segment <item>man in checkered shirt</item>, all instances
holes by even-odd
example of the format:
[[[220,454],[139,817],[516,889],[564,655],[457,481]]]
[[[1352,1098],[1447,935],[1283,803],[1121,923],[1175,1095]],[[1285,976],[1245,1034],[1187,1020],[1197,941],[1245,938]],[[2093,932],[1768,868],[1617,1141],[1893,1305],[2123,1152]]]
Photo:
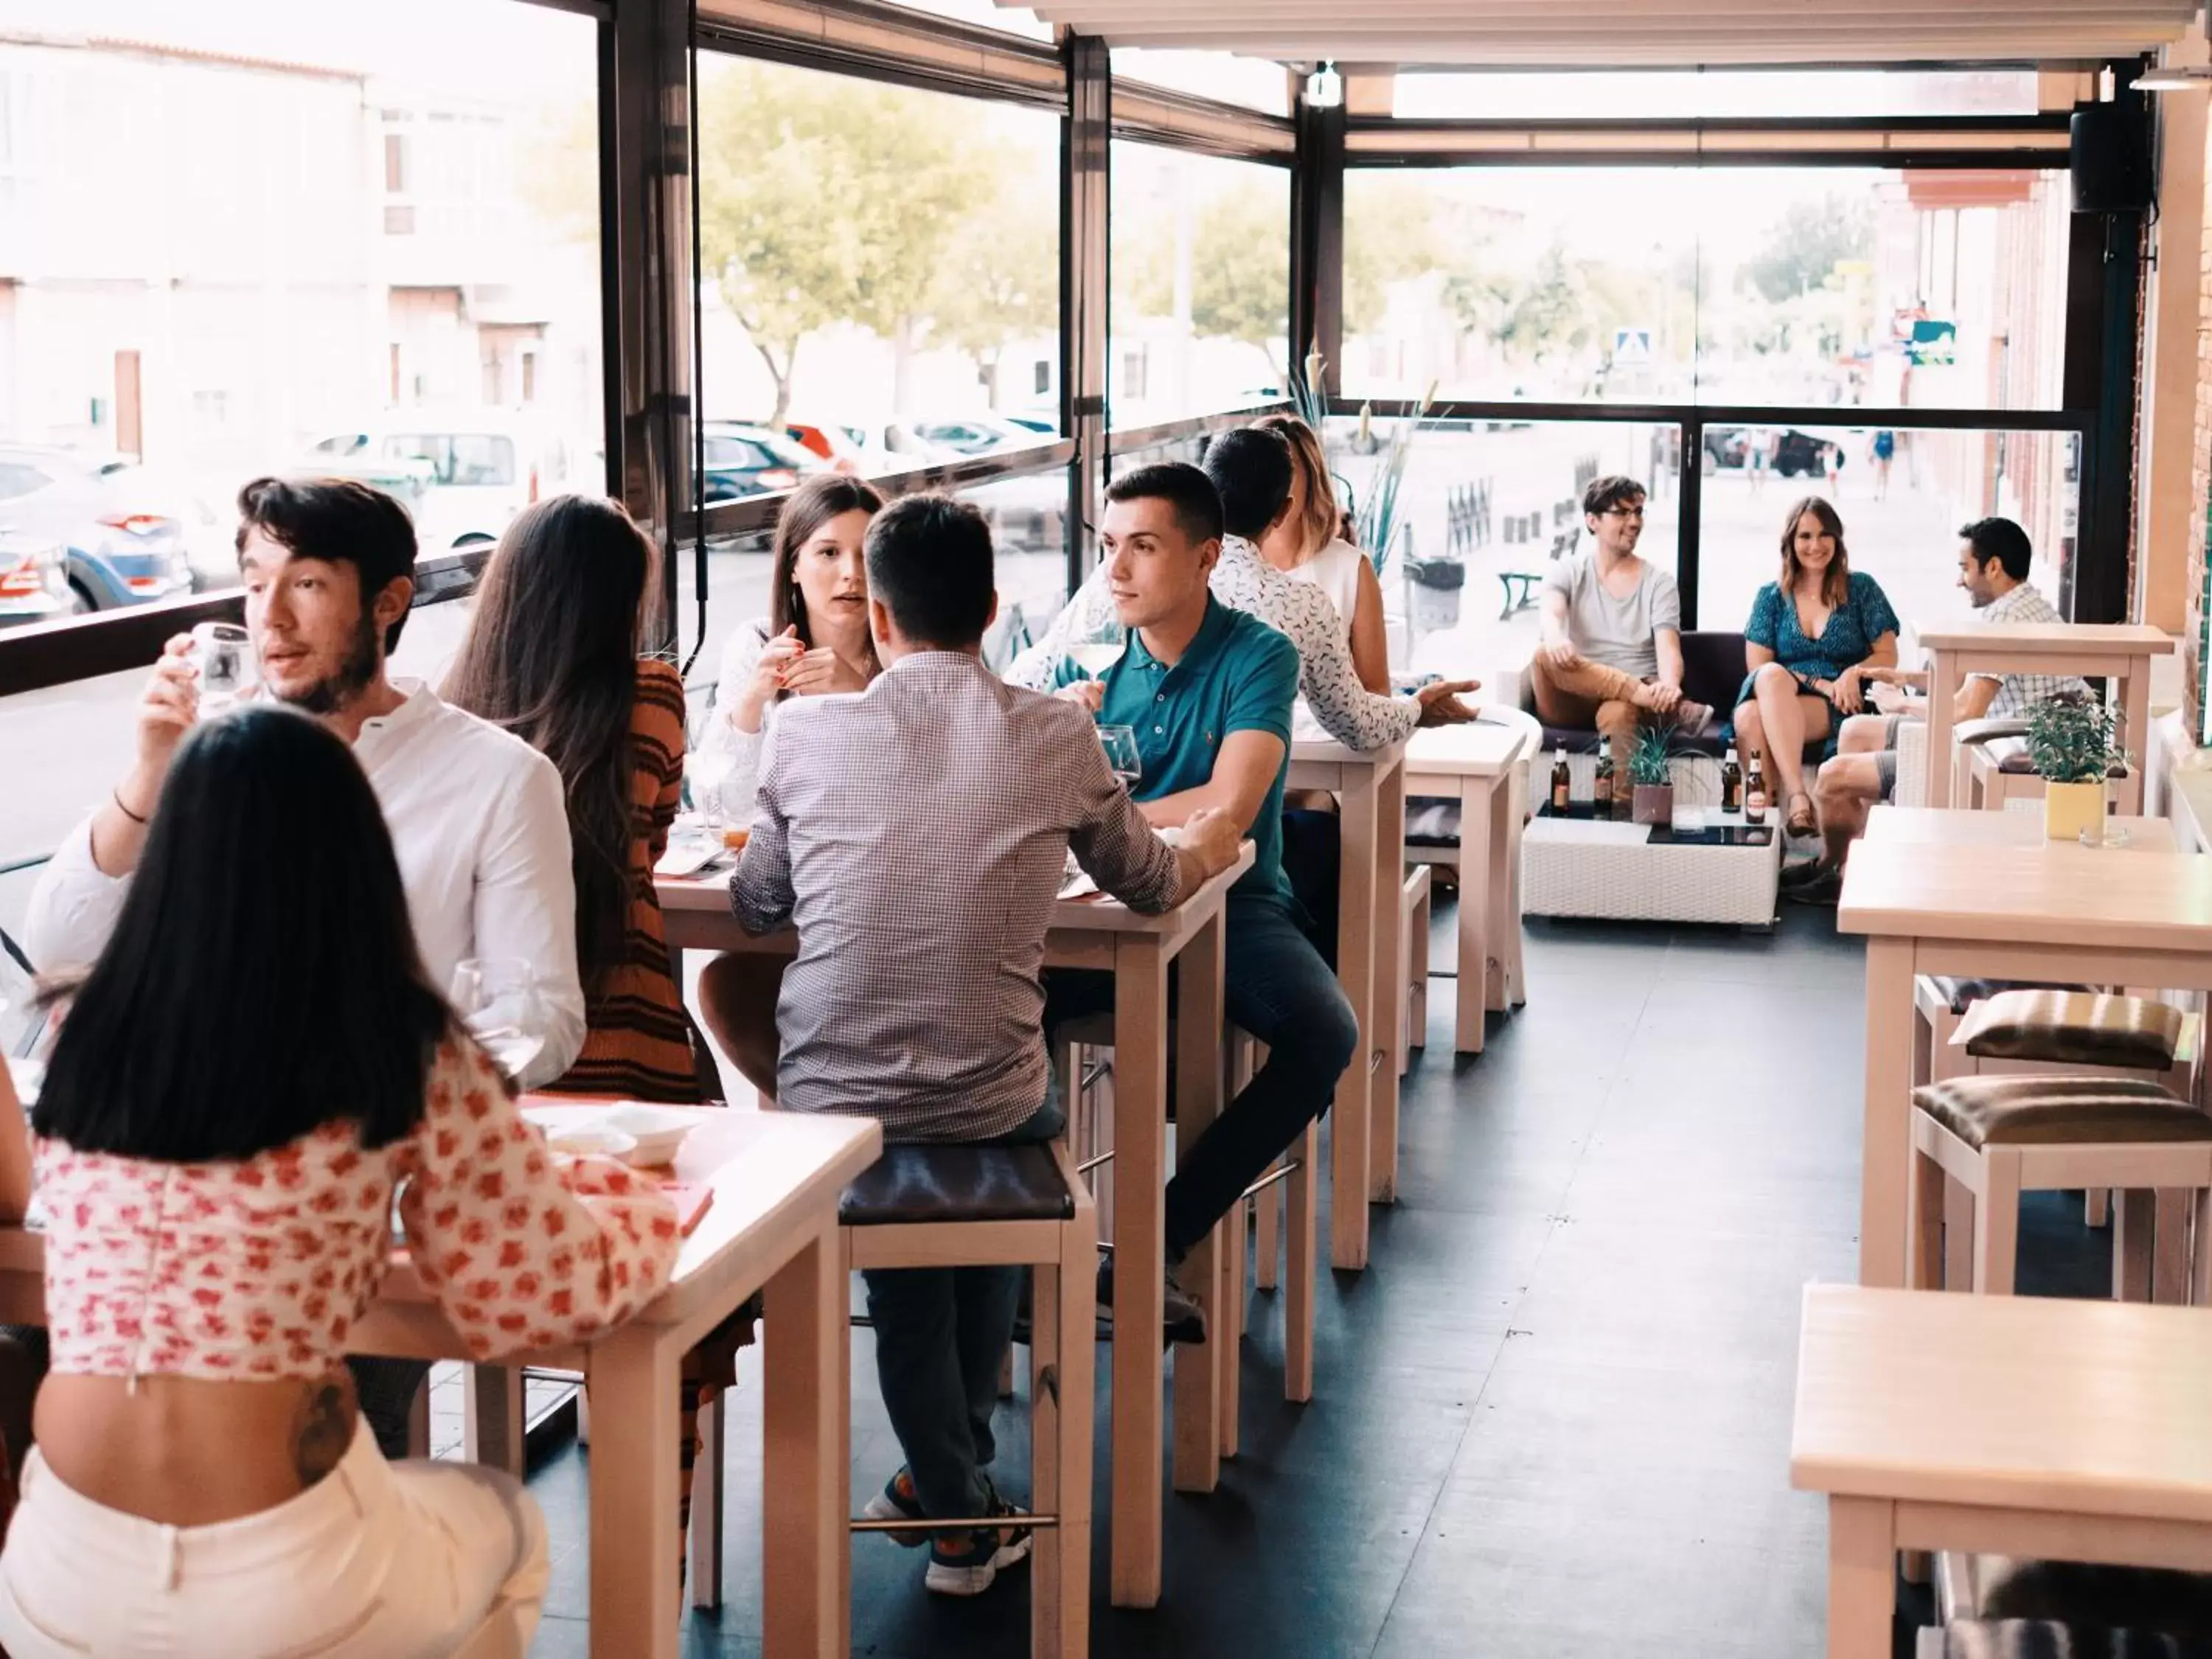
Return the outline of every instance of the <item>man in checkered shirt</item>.
[[[1100,888],[1147,914],[1168,910],[1237,860],[1242,830],[1224,811],[1194,811],[1176,848],[1163,842],[1111,770],[1087,710],[1073,702],[1004,684],[981,662],[981,640],[996,612],[991,536],[978,510],[936,495],[901,499],[876,517],[866,537],[871,628],[884,672],[862,691],[787,702],[763,749],[756,825],[730,885],[733,912],[751,934],[794,921],[800,942],[778,1001],[780,1108],[873,1115],[892,1141],[1045,1140],[1062,1127],[1042,1027],[1043,943],[1070,849]],[[1016,1267],[866,1271],[881,1392],[907,1462],[867,1506],[873,1519],[991,1516],[1010,1511],[988,1480],[1000,1365],[1012,1331],[1023,1271]],[[927,1588],[944,1595],[975,1595],[1030,1547],[1022,1528],[981,1526],[949,1532],[893,1534],[902,1543],[929,1546]]]
[[[1874,696],[1883,713],[1848,718],[1838,734],[1837,757],[1822,766],[1814,790],[1826,850],[1820,860],[1793,866],[1783,877],[1795,895],[1810,902],[1832,902],[1848,844],[1862,832],[1871,805],[1891,799],[1896,784],[1899,731],[1907,720],[1925,721],[1927,700],[1902,691],[1907,684],[1925,688],[1925,673],[1875,669],[1866,678],[1879,683]],[[1978,620],[1990,625],[2063,623],[2065,620],[2028,580],[2033,548],[2025,530],[2010,520],[1991,517],[1964,526],[1958,553],[1959,586],[1966,592]],[[2088,697],[2090,690],[2080,678],[2039,674],[1969,677],[1954,701],[1954,722],[1983,720],[2021,720],[2036,704],[2062,697]]]

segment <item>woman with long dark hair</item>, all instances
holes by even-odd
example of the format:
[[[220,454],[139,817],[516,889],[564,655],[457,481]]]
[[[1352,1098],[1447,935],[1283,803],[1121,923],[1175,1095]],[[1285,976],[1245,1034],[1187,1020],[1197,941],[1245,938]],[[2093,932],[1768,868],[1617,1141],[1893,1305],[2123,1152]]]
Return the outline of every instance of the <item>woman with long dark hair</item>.
[[[1869,575],[1850,568],[1842,520],[1831,502],[1810,495],[1792,505],[1781,532],[1779,580],[1759,589],[1746,628],[1747,673],[1735,713],[1735,738],[1747,757],[1760,751],[1784,802],[1785,828],[1793,836],[1811,836],[1818,828],[1817,813],[1803,778],[1802,754],[1808,742],[1826,742],[1829,754],[1843,719],[1863,708],[1865,670],[1897,663],[1899,621],[1880,585]]]
[[[703,755],[728,766],[720,786],[723,810],[734,822],[751,817],[763,738],[778,705],[787,697],[861,690],[881,672],[868,626],[864,541],[868,523],[884,505],[880,495],[865,481],[826,473],[811,478],[791,493],[781,507],[775,531],[769,615],[739,625],[724,646],[714,709],[699,745]]]
[[[543,1519],[517,1483],[483,1469],[385,1461],[356,1407],[343,1354],[392,1254],[393,1194],[417,1274],[477,1357],[582,1337],[629,1316],[665,1286],[680,1243],[670,1201],[617,1164],[557,1160],[423,973],[379,801],[343,741],[291,710],[254,706],[198,726],[174,756],[112,939],[74,988],[33,1120],[37,1187],[48,1213],[45,1291],[52,1352],[17,1515],[0,1557],[0,1642],[15,1659],[128,1652],[191,1659],[258,1659],[305,1653],[522,1655],[536,1625],[548,1570]]]
[[[1279,414],[1263,416],[1254,425],[1282,437],[1290,447],[1293,465],[1289,510],[1255,544],[1263,560],[1296,579],[1311,583],[1329,596],[1347,630],[1355,672],[1366,691],[1389,696],[1391,688],[1382,599],[1371,559],[1341,532],[1346,515],[1340,509],[1321,436],[1298,415]]]
[[[696,1102],[701,1095],[690,1026],[671,969],[653,874],[678,805],[684,748],[684,693],[680,676],[671,664],[640,656],[657,554],[620,505],[603,498],[566,494],[529,506],[510,523],[484,569],[468,635],[441,690],[446,701],[523,738],[554,763],[565,788],[575,889],[578,962],[586,996],[586,1039],[579,1058],[550,1090],[659,1101]]]
[[[864,543],[869,524],[884,503],[867,483],[839,475],[820,475],[802,484],[785,501],[775,527],[769,616],[740,626],[725,647],[715,705],[699,746],[708,771],[723,769],[719,790],[723,811],[733,821],[750,820],[763,738],[780,703],[788,697],[862,690],[881,671],[869,630]],[[784,963],[781,958],[750,953],[726,953],[703,969],[699,986],[700,1014],[723,1051],[763,1099],[774,1099],[779,1051],[775,1012]]]

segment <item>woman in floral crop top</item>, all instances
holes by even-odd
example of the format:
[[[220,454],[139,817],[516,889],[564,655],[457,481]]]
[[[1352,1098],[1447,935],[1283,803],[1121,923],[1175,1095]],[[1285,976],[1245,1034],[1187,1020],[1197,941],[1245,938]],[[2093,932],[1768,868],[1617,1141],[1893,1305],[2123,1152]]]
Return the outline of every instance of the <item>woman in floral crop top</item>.
[[[172,762],[138,872],[110,945],[73,995],[33,1121],[38,1197],[47,1212],[46,1301],[53,1354],[16,1517],[0,1556],[0,1644],[15,1659],[94,1652],[255,1659],[255,1656],[496,1656],[520,1659],[536,1625],[548,1571],[543,1519],[514,1482],[481,1468],[385,1462],[356,1408],[343,1355],[390,1258],[394,1200],[417,1274],[478,1357],[587,1335],[627,1317],[665,1286],[680,1243],[674,1208],[653,1184],[617,1164],[556,1157],[422,973],[395,858],[374,795],[345,744],[301,714],[258,708],[198,726]]]

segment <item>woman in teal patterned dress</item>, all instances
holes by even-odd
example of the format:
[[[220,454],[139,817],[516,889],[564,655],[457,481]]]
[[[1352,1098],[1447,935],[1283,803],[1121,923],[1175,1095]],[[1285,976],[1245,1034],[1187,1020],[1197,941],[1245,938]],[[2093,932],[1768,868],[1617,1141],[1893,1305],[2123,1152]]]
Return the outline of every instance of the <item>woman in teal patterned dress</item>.
[[[1841,520],[1828,501],[1808,496],[1791,507],[1782,532],[1780,580],[1759,589],[1746,628],[1747,675],[1733,720],[1738,744],[1747,757],[1754,750],[1765,754],[1767,773],[1785,803],[1785,823],[1790,835],[1810,835],[1817,830],[1817,817],[1802,769],[1806,744],[1823,743],[1827,755],[1834,752],[1833,737],[1844,717],[1862,711],[1864,671],[1897,663],[1899,619],[1873,577],[1850,571]]]

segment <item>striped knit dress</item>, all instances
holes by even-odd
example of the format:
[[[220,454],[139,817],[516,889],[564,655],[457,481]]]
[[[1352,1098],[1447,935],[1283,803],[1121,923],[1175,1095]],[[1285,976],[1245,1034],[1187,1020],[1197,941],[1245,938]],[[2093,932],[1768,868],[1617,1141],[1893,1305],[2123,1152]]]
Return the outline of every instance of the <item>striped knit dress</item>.
[[[639,662],[637,694],[631,726],[634,829],[629,856],[630,898],[622,957],[586,990],[586,1036],[580,1058],[550,1091],[659,1102],[696,1103],[701,1098],[690,1024],[672,975],[652,871],[664,851],[678,804],[685,744],[685,702],[682,680],[673,666],[654,659]]]

